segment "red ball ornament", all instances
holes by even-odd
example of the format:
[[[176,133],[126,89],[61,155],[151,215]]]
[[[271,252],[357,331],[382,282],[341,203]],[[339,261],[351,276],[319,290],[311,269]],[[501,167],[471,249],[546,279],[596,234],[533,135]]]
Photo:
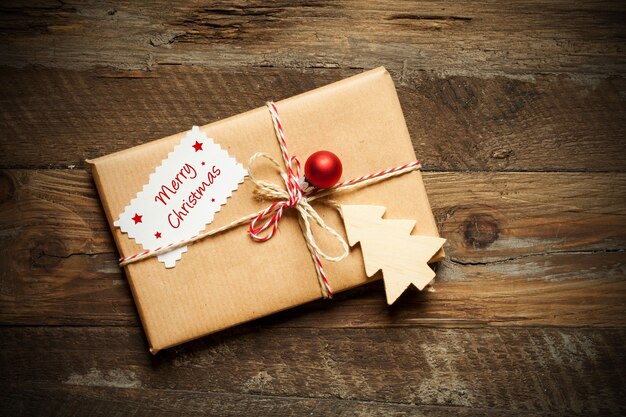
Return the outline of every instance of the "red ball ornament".
[[[340,159],[332,152],[321,150],[310,155],[305,164],[305,175],[307,182],[319,188],[327,188],[331,187],[337,183],[341,177],[342,173],[342,165]]]

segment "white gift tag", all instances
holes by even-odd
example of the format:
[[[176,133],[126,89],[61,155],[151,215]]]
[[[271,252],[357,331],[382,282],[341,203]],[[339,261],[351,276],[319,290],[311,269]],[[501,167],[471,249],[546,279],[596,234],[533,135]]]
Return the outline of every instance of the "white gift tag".
[[[126,208],[113,225],[118,227],[146,249],[151,250],[191,238],[199,233],[213,221],[215,214],[244,180],[247,173],[243,166],[239,163],[195,125],[149,178],[148,182]],[[158,260],[164,263],[170,269],[188,248],[182,247],[158,256]]]

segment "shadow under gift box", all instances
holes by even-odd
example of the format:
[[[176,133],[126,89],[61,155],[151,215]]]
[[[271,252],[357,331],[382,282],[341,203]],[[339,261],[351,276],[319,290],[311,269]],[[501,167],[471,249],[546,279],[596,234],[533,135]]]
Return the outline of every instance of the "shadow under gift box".
[[[152,353],[242,323],[321,298],[321,294],[315,270],[294,210],[286,209],[274,238],[262,243],[251,240],[245,225],[205,239],[190,246],[173,268],[167,268],[154,257],[128,265],[125,269]],[[410,162],[416,158],[392,79],[384,68],[380,67],[332,84],[277,102],[290,153],[304,162],[309,155],[321,149],[330,150],[341,158],[344,170],[342,181]],[[89,161],[102,203],[121,256],[129,256],[144,249],[113,224],[125,208],[148,181],[149,177],[187,132],[178,134]],[[387,206],[385,218],[414,219],[417,223],[413,234],[439,236],[420,174],[416,171],[356,190],[333,195],[331,199],[341,204],[366,204]],[[280,150],[266,106],[201,127],[204,132],[244,166],[253,154],[264,151],[281,162]],[[359,245],[352,248],[348,257],[340,262],[323,262],[332,289],[335,293],[381,278],[380,272],[370,279],[366,275]],[[247,177],[205,230],[218,227],[268,206],[271,202],[258,200],[253,193],[254,185]],[[329,225],[345,236],[345,232],[337,210],[317,201],[312,205]],[[314,227],[313,232],[320,247],[330,254],[340,254],[341,246],[321,229]],[[259,164],[255,175],[282,184],[272,166]],[[436,261],[444,257],[441,250],[431,261]]]

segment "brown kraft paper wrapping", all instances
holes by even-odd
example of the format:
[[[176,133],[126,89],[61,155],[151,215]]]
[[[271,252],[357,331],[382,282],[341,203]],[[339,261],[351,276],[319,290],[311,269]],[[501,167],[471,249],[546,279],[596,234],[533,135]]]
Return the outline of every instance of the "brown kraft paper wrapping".
[[[154,257],[124,267],[152,353],[217,331],[320,298],[321,294],[315,271],[294,211],[288,209],[280,222],[278,234],[264,244],[252,240],[244,226],[204,239],[190,246],[173,268],[167,268]],[[342,158],[344,180],[410,162],[416,158],[392,79],[385,69],[381,67],[276,103],[282,120],[290,153],[303,161],[316,150],[330,150]],[[89,161],[107,218],[120,254],[126,257],[144,249],[112,223],[148,181],[150,175],[186,133],[178,134]],[[418,221],[413,234],[439,236],[419,171],[412,172],[357,190],[333,195],[332,199],[341,204],[366,204],[387,206],[386,218],[413,219]],[[250,157],[257,152],[264,152],[281,161],[280,151],[267,108],[263,107],[201,127],[204,132],[245,167]],[[348,257],[339,263],[323,262],[332,288],[335,293],[381,278],[380,272],[370,279],[366,276],[359,245],[352,248]],[[270,202],[254,198],[252,181],[247,177],[206,228],[216,228],[268,206]],[[317,201],[311,204],[329,225],[341,233],[345,233],[337,210]],[[327,253],[338,254],[341,249],[338,243],[319,228],[313,227],[317,242]],[[280,179],[268,164],[259,163],[256,175],[280,183]],[[444,255],[441,251],[433,260],[438,260]]]

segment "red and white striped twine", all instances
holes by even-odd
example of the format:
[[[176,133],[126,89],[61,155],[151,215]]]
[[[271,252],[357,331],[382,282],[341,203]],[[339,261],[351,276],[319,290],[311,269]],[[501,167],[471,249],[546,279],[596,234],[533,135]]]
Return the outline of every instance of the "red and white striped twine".
[[[323,297],[332,299],[333,293],[322,264],[320,255],[331,261],[337,261],[343,259],[347,254],[348,248],[343,238],[335,231],[326,225],[309,203],[314,200],[339,192],[362,187],[417,170],[421,168],[421,162],[415,161],[338,183],[332,187],[325,189],[310,188],[304,191],[301,186],[301,166],[297,157],[289,155],[283,127],[275,103],[268,101],[267,106],[271,116],[276,136],[278,140],[285,169],[281,171],[286,191],[279,195],[280,200],[274,202],[264,209],[256,213],[250,214],[218,228],[195,235],[189,238],[150,250],[145,250],[119,259],[120,265],[125,266],[138,261],[159,255],[233,228],[249,222],[248,230],[252,238],[260,242],[264,242],[272,238],[278,230],[278,226],[285,208],[296,208],[300,215],[300,225],[305,236],[305,240],[313,261]],[[344,247],[344,254],[337,257],[331,257],[323,253],[316,244],[311,232],[309,218],[313,219],[316,223],[336,237]],[[264,188],[263,184],[254,180],[250,173],[257,187]],[[258,155],[254,155],[249,164],[249,171],[251,171],[251,163]],[[275,197],[276,193],[269,192],[268,195]],[[272,158],[268,157],[274,163],[278,165]],[[263,225],[257,225],[264,221]]]
[[[283,177],[289,198],[288,201],[281,201],[272,203],[267,209],[263,211],[254,219],[250,223],[249,228],[249,232],[252,238],[260,242],[264,242],[272,238],[277,230],[284,208],[289,207],[295,207],[300,204],[304,196],[300,183],[301,171],[301,166],[297,157],[289,155],[283,127],[275,103],[269,101],[267,104],[273,123],[274,128],[279,144],[281,150],[281,154],[286,171]],[[321,286],[323,296],[327,298],[332,298],[333,294],[331,287],[323,268],[319,254],[314,245],[309,245],[309,239],[307,239],[307,246],[311,254],[319,281]],[[270,214],[272,216],[261,226],[257,227],[257,222],[261,221]],[[268,232],[264,235],[261,233],[268,229]],[[306,235],[306,231],[302,230]]]
[[[332,188],[339,188],[357,183],[378,177],[391,173],[404,170],[408,168],[415,167],[421,168],[421,163],[418,161],[414,161],[403,165],[383,170],[363,176],[345,181],[337,183]]]

